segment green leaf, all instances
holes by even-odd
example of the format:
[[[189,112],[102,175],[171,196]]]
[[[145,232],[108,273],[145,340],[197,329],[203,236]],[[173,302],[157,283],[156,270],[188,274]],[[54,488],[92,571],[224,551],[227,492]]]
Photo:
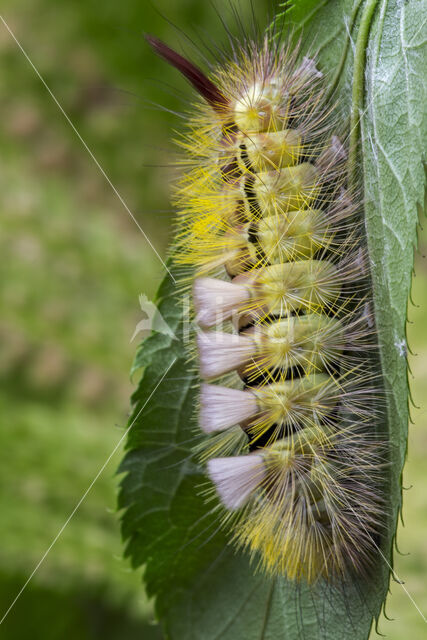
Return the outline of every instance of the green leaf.
[[[135,368],[146,367],[133,399],[133,409],[126,456],[119,470],[125,473],[119,498],[126,549],[135,567],[145,565],[144,575],[149,595],[156,597],[156,610],[168,639],[177,640],[240,640],[367,639],[373,619],[378,617],[388,588],[389,570],[385,560],[373,581],[358,580],[333,586],[320,582],[310,589],[281,578],[272,580],[256,572],[244,553],[237,553],[227,542],[226,534],[218,529],[218,518],[202,498],[204,477],[192,456],[194,437],[194,412],[198,379],[186,359],[182,336],[183,314],[173,281],[167,276],[159,291],[159,311],[179,339],[156,333],[147,339],[138,353]],[[380,426],[390,439],[393,461],[390,472],[391,511],[388,536],[383,546],[384,559],[391,562],[392,544],[400,502],[400,476],[406,450],[407,410],[406,358],[401,353],[405,332],[406,308],[410,283],[418,206],[423,194],[421,115],[423,111],[420,78],[423,68],[420,20],[421,3],[414,0],[407,2],[368,2],[364,3],[296,1],[288,16],[301,27],[305,51],[319,50],[320,67],[329,76],[334,93],[345,113],[360,114],[363,143],[359,179],[366,197],[366,222],[372,265],[375,302],[385,383],[388,393],[387,420]],[[353,63],[353,46],[347,46],[349,34],[356,45]],[[351,84],[353,76],[357,80],[353,92]]]
[[[404,2],[396,1],[378,5],[371,29],[365,73],[365,92],[360,107],[361,115],[362,154],[366,225],[374,291],[375,313],[379,336],[381,363],[387,397],[387,431],[391,449],[390,502],[392,509],[389,530],[390,538],[394,537],[401,504],[401,476],[406,454],[409,411],[408,400],[406,325],[408,301],[410,292],[414,253],[417,237],[418,211],[424,203],[425,177],[423,166],[427,129],[425,70],[427,66],[427,50],[425,44],[425,3],[418,0]],[[390,541],[390,565],[392,560]]]
[[[145,373],[132,399],[134,405],[128,441],[128,452],[119,470],[127,474],[122,482],[119,505],[123,510],[123,535],[128,542],[126,551],[135,567],[145,564],[145,578],[148,594],[156,597],[156,610],[168,637],[175,639],[213,640],[299,638],[303,633],[315,638],[321,630],[324,638],[334,637],[327,630],[337,626],[351,635],[356,627],[362,630],[366,638],[371,620],[365,615],[366,598],[361,585],[349,585],[344,594],[321,583],[315,589],[297,588],[283,579],[272,580],[254,572],[246,556],[235,552],[227,542],[224,532],[218,530],[218,518],[205,503],[200,493],[204,478],[191,456],[191,445],[194,440],[193,410],[197,391],[194,385],[197,381],[188,364],[182,342],[161,334],[154,334],[143,343]],[[180,334],[180,304],[172,281],[168,276],[159,291],[159,312],[176,334]],[[300,618],[300,607],[304,612],[304,619]],[[136,358],[142,363],[140,353]]]

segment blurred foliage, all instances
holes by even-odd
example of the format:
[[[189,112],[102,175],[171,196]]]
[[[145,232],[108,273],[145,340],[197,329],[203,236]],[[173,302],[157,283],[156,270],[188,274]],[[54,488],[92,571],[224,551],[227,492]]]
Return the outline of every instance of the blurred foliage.
[[[5,612],[122,437],[132,385],[127,377],[136,344],[129,341],[141,316],[137,295],[143,293],[152,298],[162,276],[163,267],[4,27],[0,24],[2,95],[0,102],[0,214],[2,222],[0,276],[2,311],[0,322],[0,407],[2,418],[0,437],[0,601]],[[238,31],[228,0],[217,0],[219,18],[211,4],[194,0],[149,3],[130,0],[97,2],[78,0],[58,4],[45,0],[3,0],[1,13],[158,251],[164,255],[171,226],[168,186],[173,173],[170,139],[181,120],[172,112],[186,111],[189,92],[185,82],[152,55],[141,34],[151,31],[204,64],[198,45],[203,41],[214,59],[216,42],[226,47],[227,38],[220,17]],[[160,638],[157,627],[151,625],[151,607],[144,597],[139,575],[124,563],[115,507],[115,472],[120,456],[120,445],[2,625],[3,638],[66,639]],[[397,558],[396,571],[417,603],[425,599],[427,500],[420,484],[427,450],[426,409],[415,410],[405,482],[415,488],[405,493],[404,515],[408,526],[398,536],[401,549],[413,554]],[[412,309],[411,346],[420,354],[413,360],[415,401],[424,402],[423,389],[427,383],[426,260],[419,255],[414,299],[421,307]],[[395,584],[387,613],[398,620],[380,625],[390,638],[401,638],[408,629],[414,639],[423,637],[423,621],[401,587]],[[250,1],[239,2],[243,21],[251,23]],[[260,15],[273,3],[267,0],[255,4]],[[155,104],[165,105],[170,111],[158,109]],[[177,29],[162,17],[162,10]],[[427,243],[421,240],[421,254]]]
[[[0,438],[0,512],[0,598],[4,614],[124,434],[131,386],[128,374],[136,345],[129,341],[141,316],[137,297],[141,292],[152,298],[163,273],[162,265],[5,28],[0,23],[0,47],[2,84],[0,142],[1,277],[0,366],[2,428]],[[226,34],[212,6],[194,0],[184,0],[180,4],[106,1],[101,6],[93,0],[56,5],[48,0],[6,0],[1,4],[4,18],[158,251],[164,255],[170,231],[169,183],[172,173],[171,142],[174,127],[180,124],[175,114],[155,106],[163,103],[169,110],[182,112],[188,105],[188,90],[183,80],[154,56],[142,38],[143,32],[153,32],[173,45],[195,50],[178,29],[207,42],[206,34],[226,40]],[[131,572],[124,560],[116,514],[115,470],[120,456],[120,445],[3,623],[3,638],[160,638],[141,584],[141,573]],[[225,2],[221,11],[228,22],[232,11]],[[160,15],[162,9],[178,30]]]

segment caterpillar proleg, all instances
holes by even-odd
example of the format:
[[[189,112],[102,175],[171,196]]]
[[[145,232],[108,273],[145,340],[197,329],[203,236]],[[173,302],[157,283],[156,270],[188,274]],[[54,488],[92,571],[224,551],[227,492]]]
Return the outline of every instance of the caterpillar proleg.
[[[299,56],[298,48],[270,42],[247,43],[209,76],[151,35],[147,40],[161,56],[183,73],[199,94],[179,144],[185,152],[174,199],[178,211],[177,238],[173,252],[175,262],[189,269],[183,286],[191,290],[196,324],[197,359],[201,378],[199,428],[205,435],[202,447],[206,470],[222,506],[222,521],[235,544],[246,548],[263,571],[312,584],[320,576],[332,580],[352,572],[366,574],[375,563],[384,515],[381,473],[385,458],[384,445],[376,435],[375,422],[382,405],[371,356],[376,347],[375,325],[371,313],[369,264],[366,256],[362,205],[356,191],[347,184],[346,133],[326,95],[327,81],[312,58]]]

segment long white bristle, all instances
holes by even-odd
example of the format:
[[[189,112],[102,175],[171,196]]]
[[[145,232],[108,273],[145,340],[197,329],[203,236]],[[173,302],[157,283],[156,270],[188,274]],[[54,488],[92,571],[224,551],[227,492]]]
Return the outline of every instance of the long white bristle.
[[[199,355],[201,377],[205,379],[211,379],[239,368],[250,359],[255,350],[255,343],[253,339],[238,335],[220,332],[213,332],[211,333],[202,333],[198,335],[197,339]]]
[[[214,483],[221,500],[226,507],[231,510],[235,510],[243,506],[247,502],[251,495],[260,485],[265,478],[266,472],[262,456],[258,454],[252,454],[244,456],[212,459],[208,463],[208,472],[209,476]]]
[[[217,385],[206,384],[202,384],[200,398],[200,427],[206,433],[210,433],[223,430],[245,421],[257,413],[258,409],[256,397],[250,392],[231,389]]]
[[[316,162],[317,166],[322,168],[323,171],[330,171],[333,166],[340,162],[344,161],[347,156],[346,151],[344,147],[337,136],[332,136],[330,142],[329,146],[321,153]]]
[[[248,290],[245,286],[236,284],[213,278],[198,278],[194,281],[193,294],[194,304],[196,312],[196,320],[199,325],[206,328],[214,326],[231,317],[234,310],[250,298],[250,294]]]
[[[316,66],[315,60],[304,55],[303,61],[297,69],[294,75],[294,80],[293,84],[294,90],[303,86],[310,82],[314,79],[318,79],[322,78],[323,74]]]
[[[344,146],[343,145],[337,136],[336,137],[335,135],[331,137],[331,147],[336,158],[340,160],[345,160],[347,157],[347,153]]]

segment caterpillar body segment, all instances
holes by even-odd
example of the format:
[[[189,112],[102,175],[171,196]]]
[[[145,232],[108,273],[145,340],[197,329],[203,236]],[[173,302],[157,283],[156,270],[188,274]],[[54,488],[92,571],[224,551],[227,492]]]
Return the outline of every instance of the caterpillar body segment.
[[[375,328],[370,311],[370,284],[358,196],[346,189],[346,147],[336,134],[336,117],[324,98],[324,79],[311,58],[298,61],[298,51],[253,44],[207,79],[199,69],[157,41],[151,41],[157,52],[179,69],[202,96],[189,119],[188,132],[178,141],[187,153],[182,161],[182,176],[174,191],[178,214],[174,261],[191,267],[192,276],[184,285],[191,287],[197,331],[196,342],[201,379],[199,427],[206,436],[202,457],[224,509],[223,524],[231,529],[234,542],[248,549],[265,571],[312,583],[321,575],[330,581],[353,572],[366,573],[375,562],[384,510],[380,480],[385,448],[375,435],[375,421],[381,409],[370,357],[376,347]]]
[[[302,367],[313,372],[325,370],[340,357],[347,344],[343,324],[334,318],[314,313],[301,316],[291,316],[266,323],[259,323],[251,326],[237,334],[222,332],[199,332],[197,339],[198,350],[200,355],[200,369],[201,377],[207,380],[219,377],[234,370],[240,370],[244,378],[258,377],[260,369],[269,371],[277,369],[289,370],[295,367]]]

